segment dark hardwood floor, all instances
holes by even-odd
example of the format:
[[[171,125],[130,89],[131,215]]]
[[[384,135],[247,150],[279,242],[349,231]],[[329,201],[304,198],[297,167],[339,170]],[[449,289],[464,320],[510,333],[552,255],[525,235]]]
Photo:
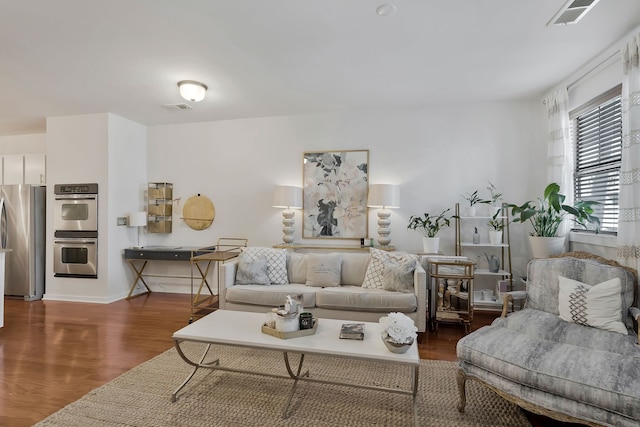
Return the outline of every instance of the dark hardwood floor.
[[[105,305],[73,302],[43,301],[26,302],[21,300],[5,298],[5,327],[0,329],[0,375],[2,382],[0,393],[0,425],[13,427],[30,426],[94,389],[143,362],[172,347],[172,333],[187,324],[191,314],[189,301],[190,295],[184,294],[154,293]],[[455,361],[456,342],[464,335],[462,327],[451,325],[441,325],[436,333],[426,333],[419,338],[420,358]],[[472,329],[476,329],[491,322],[497,314],[476,313]],[[568,426],[568,424],[554,423],[548,418],[529,416],[534,426]]]

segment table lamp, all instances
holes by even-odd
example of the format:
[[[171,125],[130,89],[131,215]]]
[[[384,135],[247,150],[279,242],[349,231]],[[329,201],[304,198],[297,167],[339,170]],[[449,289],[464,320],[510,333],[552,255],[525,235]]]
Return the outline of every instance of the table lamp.
[[[391,240],[389,236],[390,234],[390,219],[389,221],[390,213],[388,209],[399,208],[399,185],[383,184],[375,184],[369,186],[368,200],[367,207],[378,208],[378,236],[378,243],[382,246],[386,246],[390,244]]]
[[[138,249],[142,248],[140,245],[140,229],[147,225],[147,212],[141,212],[129,213],[128,224],[129,227],[137,227],[137,244],[134,248]]]
[[[273,196],[273,201],[272,206],[278,208],[284,208],[283,214],[283,240],[285,244],[291,244],[294,240],[294,219],[295,213],[293,209],[302,209],[302,188],[294,186],[277,186],[274,191]]]

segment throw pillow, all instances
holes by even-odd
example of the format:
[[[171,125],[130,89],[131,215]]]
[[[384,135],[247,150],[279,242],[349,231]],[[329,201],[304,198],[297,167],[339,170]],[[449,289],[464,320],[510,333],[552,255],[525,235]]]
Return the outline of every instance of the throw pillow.
[[[272,284],[288,284],[288,278],[286,262],[286,256],[287,252],[286,249],[280,249],[261,247],[248,247],[243,249],[243,253],[247,254],[250,258],[255,258],[261,256],[265,256],[267,260],[267,273]]]
[[[575,280],[559,276],[559,286],[558,307],[560,318],[566,321],[592,327],[623,334],[629,334],[622,321],[621,306],[621,283],[619,277],[592,286]]]
[[[267,258],[264,256],[259,256],[251,257],[244,253],[240,253],[238,260],[238,264],[235,284],[240,285],[256,284],[261,285],[270,285],[270,281],[267,272]]]
[[[288,277],[289,283],[302,284],[306,283],[307,267],[307,256],[293,251],[289,251],[287,255],[288,255],[287,263]]]
[[[397,265],[404,263],[402,262],[412,261],[416,262],[418,259],[417,255],[407,254],[395,254],[390,252],[379,250],[375,248],[370,248],[371,260],[367,268],[362,286],[363,288],[376,289],[383,289],[384,281],[384,263],[386,262]]]
[[[384,263],[383,279],[384,279],[383,288],[385,290],[409,293],[414,292],[414,273],[416,266],[415,267],[416,262],[411,260],[398,264],[387,262]]]
[[[341,270],[342,258],[337,254],[308,254],[307,263],[307,278],[306,283],[308,286],[321,287],[334,287],[340,285],[341,275]]]

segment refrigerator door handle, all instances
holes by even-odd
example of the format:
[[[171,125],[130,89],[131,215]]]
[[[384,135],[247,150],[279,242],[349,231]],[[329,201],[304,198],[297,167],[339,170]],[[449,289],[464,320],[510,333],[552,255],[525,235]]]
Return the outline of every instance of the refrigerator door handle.
[[[5,199],[0,197],[0,248],[5,249],[7,248],[7,243],[8,233],[7,226],[8,228],[7,219],[7,215],[5,203]]]

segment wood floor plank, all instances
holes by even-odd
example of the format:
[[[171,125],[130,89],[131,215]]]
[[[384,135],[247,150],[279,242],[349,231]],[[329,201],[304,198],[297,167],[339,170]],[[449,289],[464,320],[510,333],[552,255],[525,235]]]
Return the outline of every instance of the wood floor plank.
[[[30,426],[103,384],[172,347],[171,335],[187,324],[191,316],[189,294],[152,293],[148,295],[106,304],[52,301],[25,301],[5,298],[5,327],[0,329],[0,376],[2,380],[0,391],[0,425],[16,427]],[[427,333],[419,337],[420,358],[452,361],[456,360],[455,345],[465,332],[459,326],[439,326],[437,333]],[[473,330],[489,323],[495,318],[495,314],[480,314],[475,316]],[[543,423],[534,425],[550,425],[544,418]]]

